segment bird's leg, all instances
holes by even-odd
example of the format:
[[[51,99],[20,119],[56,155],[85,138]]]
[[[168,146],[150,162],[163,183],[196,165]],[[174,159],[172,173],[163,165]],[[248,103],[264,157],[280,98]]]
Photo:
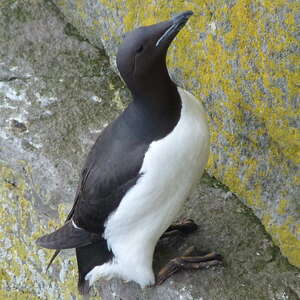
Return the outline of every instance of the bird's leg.
[[[186,219],[174,224],[170,225],[168,229],[166,231],[162,236],[161,238],[169,237],[172,236],[180,234],[180,233],[187,234],[194,232],[197,228],[198,226],[194,221],[190,219]]]
[[[192,246],[184,252],[183,256],[177,257],[169,261],[166,266],[161,269],[157,276],[156,285],[160,285],[167,279],[172,275],[177,272],[184,269],[204,269],[213,266],[222,264],[222,258],[220,255],[213,252],[202,256],[192,256],[193,252],[195,252],[195,247]]]

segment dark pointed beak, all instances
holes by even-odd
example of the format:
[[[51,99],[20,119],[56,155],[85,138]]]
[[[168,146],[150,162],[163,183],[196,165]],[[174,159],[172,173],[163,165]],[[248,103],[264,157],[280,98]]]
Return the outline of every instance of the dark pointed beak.
[[[170,20],[170,24],[171,24],[169,27],[157,41],[156,43],[156,47],[158,47],[166,41],[168,41],[168,45],[173,40],[180,30],[184,27],[188,20],[193,14],[193,12],[191,11],[186,11],[184,12],[179,14],[175,16]]]

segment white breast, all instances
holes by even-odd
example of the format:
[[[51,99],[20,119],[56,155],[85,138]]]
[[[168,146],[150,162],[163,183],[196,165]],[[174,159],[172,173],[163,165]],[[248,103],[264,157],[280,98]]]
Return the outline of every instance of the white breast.
[[[117,276],[127,280],[134,280],[142,286],[154,284],[154,276],[152,268],[152,262],[155,245],[162,234],[176,217],[183,203],[202,174],[208,158],[209,150],[209,133],[206,116],[203,108],[199,101],[189,93],[179,88],[182,103],[182,107],[180,119],[178,123],[171,133],[162,139],[151,143],[144,159],[140,172],[142,174],[135,186],[130,189],[123,198],[118,208],[108,219],[106,223],[104,235],[115,257],[113,262],[98,266],[88,273],[86,277],[92,283],[100,277],[110,277]]]

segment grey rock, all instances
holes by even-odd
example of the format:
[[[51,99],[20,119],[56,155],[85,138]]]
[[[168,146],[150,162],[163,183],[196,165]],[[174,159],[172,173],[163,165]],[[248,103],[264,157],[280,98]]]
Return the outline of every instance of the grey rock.
[[[64,251],[46,274],[45,269],[52,252],[35,246],[35,241],[37,237],[60,226],[72,204],[79,173],[87,152],[104,126],[114,118],[125,107],[129,93],[110,67],[108,59],[100,45],[92,46],[89,37],[81,35],[84,31],[77,31],[49,1],[14,0],[2,2],[0,10],[0,217],[0,299],[81,299],[76,290],[77,272],[73,251]],[[287,262],[252,212],[241,203],[234,194],[216,180],[206,174],[192,196],[188,200],[180,218],[193,218],[199,225],[199,230],[190,236],[164,240],[158,245],[154,261],[155,272],[171,258],[181,254],[189,245],[195,245],[201,252],[216,251],[224,256],[224,266],[196,272],[186,271],[177,274],[161,286],[142,290],[133,283],[125,283],[119,280],[98,282],[91,294],[107,299],[185,299],[205,300],[224,299],[300,299],[300,275],[298,270]]]
[[[45,232],[49,232],[61,224],[72,203],[81,167],[87,152],[101,131],[117,114],[124,106],[127,93],[118,77],[111,69],[103,49],[94,47],[70,24],[64,20],[60,12],[49,1],[5,1],[1,3],[0,14],[0,163],[1,182],[0,187],[1,214],[0,228],[0,265],[1,289],[4,297],[10,298],[15,295],[36,295],[44,299],[48,297],[56,299],[65,298],[76,292],[76,272],[74,268],[74,259],[70,260],[67,255],[59,267],[53,267],[47,275],[44,268],[51,252],[35,247],[35,239]],[[67,284],[66,278],[71,282],[67,291],[63,289]],[[70,271],[71,265],[74,271]]]

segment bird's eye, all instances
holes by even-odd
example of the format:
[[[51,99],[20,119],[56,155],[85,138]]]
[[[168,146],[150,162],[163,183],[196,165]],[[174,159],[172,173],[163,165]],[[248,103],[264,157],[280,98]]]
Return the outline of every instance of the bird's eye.
[[[143,51],[143,45],[141,45],[137,50],[136,52],[139,53]]]

